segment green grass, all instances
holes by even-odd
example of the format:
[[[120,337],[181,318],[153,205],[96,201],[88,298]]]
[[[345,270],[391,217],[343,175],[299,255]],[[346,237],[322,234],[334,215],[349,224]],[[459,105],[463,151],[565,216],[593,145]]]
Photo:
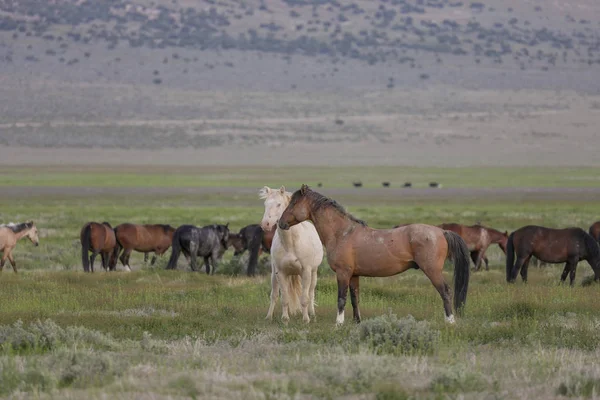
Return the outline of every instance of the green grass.
[[[390,181],[395,186],[400,186],[407,181],[412,182],[415,187],[427,187],[430,181],[440,182],[446,187],[459,187],[463,188],[486,187],[600,187],[600,179],[595,168],[578,167],[574,168],[553,167],[535,168],[514,167],[500,168],[495,167],[461,168],[371,167],[241,167],[153,168],[127,167],[118,172],[113,169],[56,167],[52,168],[26,167],[20,168],[0,167],[0,186],[82,186],[105,187],[243,187],[261,188],[263,185],[280,186],[282,182],[291,187],[298,187],[304,183],[315,185],[320,181],[326,187],[350,187],[352,181],[362,181],[365,187],[380,187],[382,181]]]
[[[124,195],[72,196],[67,193],[46,198],[0,198],[0,220],[8,221],[36,220],[40,233],[40,247],[21,241],[15,251],[20,273],[5,270],[0,276],[2,299],[0,310],[0,396],[10,396],[20,392],[38,398],[133,398],[150,394],[155,398],[329,398],[361,396],[383,399],[433,398],[553,398],[597,396],[600,373],[597,362],[600,339],[600,310],[597,306],[600,285],[580,286],[580,282],[592,272],[586,262],[580,264],[575,288],[558,285],[562,265],[543,268],[530,267],[529,283],[505,284],[504,257],[496,247],[488,250],[492,270],[473,274],[464,317],[454,326],[445,325],[441,299],[427,278],[419,271],[411,270],[392,278],[361,278],[361,308],[364,324],[358,327],[352,323],[350,301],[346,308],[347,324],[335,328],[337,284],[325,261],[320,268],[317,289],[317,318],[307,326],[295,315],[287,326],[281,323],[279,304],[274,322],[264,321],[269,302],[270,282],[268,275],[251,278],[230,275],[232,256],[228,251],[216,276],[189,272],[182,259],[179,271],[164,271],[165,256],[154,269],[143,265],[141,254],[133,254],[134,273],[82,273],[80,263],[79,228],[88,220],[107,220],[115,224],[126,221],[204,224],[229,221],[234,230],[261,220],[263,204],[255,195],[214,194],[203,196],[162,194],[158,196]],[[355,215],[378,229],[410,220],[434,224],[446,221],[472,223],[478,220],[500,229],[512,230],[526,224],[587,227],[600,216],[599,204],[580,200],[538,200],[534,202],[457,199],[444,201],[423,199],[390,203],[384,198],[344,196],[342,203]],[[95,172],[87,172],[69,183],[82,186]],[[13,173],[1,179],[16,179]],[[113,172],[96,172],[108,177]],[[402,339],[403,346],[392,345]],[[445,276],[451,282],[451,270]]]

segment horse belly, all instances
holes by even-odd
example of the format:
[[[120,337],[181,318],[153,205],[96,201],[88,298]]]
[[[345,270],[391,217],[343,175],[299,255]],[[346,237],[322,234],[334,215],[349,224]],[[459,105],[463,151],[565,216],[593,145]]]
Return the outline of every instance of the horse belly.
[[[294,255],[287,254],[281,261],[278,267],[278,270],[286,275],[300,275],[302,272],[302,264],[298,258]]]

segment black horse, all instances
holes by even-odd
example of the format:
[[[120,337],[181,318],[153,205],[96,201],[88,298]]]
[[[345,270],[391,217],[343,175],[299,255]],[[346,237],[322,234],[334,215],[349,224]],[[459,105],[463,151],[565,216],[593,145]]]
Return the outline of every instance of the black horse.
[[[203,256],[207,274],[214,274],[217,262],[220,260],[223,254],[228,247],[229,237],[229,230],[228,225],[209,225],[201,228],[191,225],[183,225],[177,228],[174,234],[172,244],[172,253],[166,269],[176,269],[179,256],[181,251],[189,259],[191,269],[197,272],[197,265],[196,256]],[[212,272],[209,265],[212,264]]]
[[[508,238],[506,252],[507,256],[506,265],[506,276],[507,282],[514,282],[520,269],[523,281],[527,282],[527,271],[529,262],[532,256],[544,262],[551,263],[558,263],[567,262],[561,277],[561,282],[565,281],[570,272],[570,285],[574,283],[577,265],[579,261],[586,260],[595,272],[595,280],[600,280],[600,248],[597,242],[587,232],[579,228],[553,229],[539,226],[529,225],[512,232]],[[516,252],[516,264],[514,261]]]

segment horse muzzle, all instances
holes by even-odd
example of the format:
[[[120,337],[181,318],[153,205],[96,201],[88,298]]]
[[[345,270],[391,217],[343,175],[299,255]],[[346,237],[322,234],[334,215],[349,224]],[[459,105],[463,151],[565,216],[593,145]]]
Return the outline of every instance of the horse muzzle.
[[[278,223],[279,228],[283,230],[289,230],[290,226],[287,222],[280,220]]]
[[[39,245],[39,242],[35,242],[34,245],[36,247],[40,246]]]

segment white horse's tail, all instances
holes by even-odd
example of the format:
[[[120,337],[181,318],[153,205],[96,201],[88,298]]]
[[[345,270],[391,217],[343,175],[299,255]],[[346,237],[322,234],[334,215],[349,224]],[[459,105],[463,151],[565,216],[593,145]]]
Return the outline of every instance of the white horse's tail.
[[[302,286],[302,280],[301,275],[288,275],[286,278],[287,289],[289,298],[288,301],[288,309],[290,316],[301,312],[302,310],[301,306]]]

